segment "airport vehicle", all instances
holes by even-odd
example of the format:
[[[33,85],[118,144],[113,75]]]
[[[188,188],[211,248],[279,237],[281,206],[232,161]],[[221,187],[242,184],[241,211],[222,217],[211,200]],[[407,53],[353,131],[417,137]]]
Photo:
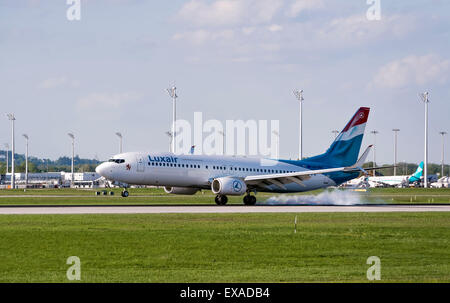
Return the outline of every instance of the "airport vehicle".
[[[419,165],[416,170],[412,175],[390,176],[380,176],[368,177],[368,182],[371,187],[388,187],[409,186],[409,184],[419,184],[423,178],[423,174],[424,162],[422,161]]]
[[[301,160],[287,160],[222,156],[210,156],[186,154],[134,152],[118,154],[114,156],[107,162],[102,163],[96,168],[96,172],[109,180],[122,183],[124,189],[122,196],[126,197],[130,194],[126,191],[127,184],[163,186],[167,193],[188,195],[194,194],[202,189],[211,189],[216,196],[214,201],[219,205],[225,205],[228,200],[227,196],[232,195],[239,196],[244,195],[243,201],[247,206],[256,204],[256,197],[250,193],[265,192],[284,193],[303,192],[331,186],[336,186],[357,177],[360,172],[367,173],[362,166],[372,146],[369,146],[358,160],[359,153],[370,109],[366,107],[360,107],[325,153],[320,155]]]

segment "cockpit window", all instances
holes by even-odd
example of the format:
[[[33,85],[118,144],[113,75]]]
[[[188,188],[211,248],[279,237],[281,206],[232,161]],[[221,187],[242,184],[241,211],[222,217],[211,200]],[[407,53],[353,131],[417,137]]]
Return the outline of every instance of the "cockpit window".
[[[123,163],[126,161],[123,159],[109,159],[108,162],[114,162],[118,164]]]

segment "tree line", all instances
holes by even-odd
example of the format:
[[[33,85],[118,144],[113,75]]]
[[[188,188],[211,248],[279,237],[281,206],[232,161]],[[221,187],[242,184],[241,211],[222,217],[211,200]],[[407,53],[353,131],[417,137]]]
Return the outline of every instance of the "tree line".
[[[54,172],[65,171],[67,172],[71,170],[71,157],[64,156],[59,158],[56,160],[45,159],[41,159],[36,157],[28,157],[28,171],[31,173]],[[74,172],[91,172],[95,171],[95,167],[101,163],[101,161],[94,159],[82,159],[77,154],[74,158]],[[25,172],[25,155],[21,154],[15,154],[15,172],[18,173]],[[0,174],[6,174],[6,151],[0,149]],[[11,172],[11,164],[12,154],[11,151],[8,152],[9,166],[8,172]]]

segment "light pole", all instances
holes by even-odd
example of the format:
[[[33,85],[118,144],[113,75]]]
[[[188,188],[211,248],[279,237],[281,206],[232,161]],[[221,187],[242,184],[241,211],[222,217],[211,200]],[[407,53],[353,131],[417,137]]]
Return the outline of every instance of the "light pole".
[[[169,144],[169,152],[173,152],[172,147],[173,149],[172,141],[173,143],[173,135],[171,131],[168,131],[164,133],[168,136],[169,136],[170,139]]]
[[[442,147],[441,164],[442,168],[441,177],[444,177],[444,138],[447,133],[448,132],[442,131],[438,133],[442,136]]]
[[[9,170],[9,145],[10,144],[6,143],[4,145],[6,149],[6,174],[8,174]]]
[[[428,164],[428,105],[429,101],[428,96],[428,92],[426,92],[419,95],[424,103],[425,105],[425,128],[424,157],[424,188],[428,188],[428,172],[427,168]]]
[[[271,132],[276,136],[276,158],[279,158],[279,132],[275,130]]]
[[[27,134],[23,134],[23,136],[26,140],[26,153],[25,158],[26,156],[25,167],[25,188],[29,187],[28,186],[28,144],[29,138]]]
[[[15,115],[11,113],[6,115],[11,122],[12,128],[12,144],[11,151],[12,155],[11,168],[11,189],[15,189],[15,162],[14,158],[15,148],[14,127],[14,121],[16,120],[14,116]]]
[[[299,119],[300,117],[299,126],[299,160],[302,160],[302,104],[304,100],[303,95],[303,90],[297,91],[299,90],[294,90],[293,92],[296,98],[298,99],[299,103]]]
[[[219,130],[218,132],[221,136],[222,134],[222,139],[223,147],[222,145],[223,149],[223,154],[225,157],[225,133],[223,131]]]
[[[395,129],[391,130],[394,131],[394,176],[396,176],[397,170],[395,169],[397,169],[396,165],[397,167],[397,135],[400,130],[401,129]]]
[[[176,93],[176,88],[174,84],[172,87],[167,89],[167,91],[172,99],[173,103],[173,113],[172,132],[173,136],[172,141],[172,152],[174,153],[176,152],[175,148],[175,144],[176,126],[176,102],[178,97]]]
[[[119,138],[120,139],[119,152],[121,155],[122,151],[122,143],[123,137],[121,133],[120,132],[116,132],[116,134]]]
[[[337,130],[332,130],[333,135],[334,133],[334,137],[336,140],[338,133],[339,135],[339,131]]]
[[[68,135],[72,140],[72,153],[71,170],[71,187],[73,187],[74,181],[74,143],[75,137],[73,133],[68,133]]]
[[[376,166],[376,136],[379,132],[375,130],[371,131],[371,132],[374,136],[373,153],[373,167],[375,168]],[[373,172],[373,176],[375,176],[375,170]]]

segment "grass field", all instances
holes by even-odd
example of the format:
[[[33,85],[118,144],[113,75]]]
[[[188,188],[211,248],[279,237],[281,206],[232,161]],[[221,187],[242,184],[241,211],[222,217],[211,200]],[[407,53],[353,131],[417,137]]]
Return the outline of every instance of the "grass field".
[[[294,233],[294,214],[207,214],[117,215],[0,215],[0,282],[69,282],[66,278],[66,259],[70,256],[78,256],[81,260],[81,282],[327,282],[331,281],[348,282],[366,282],[367,261],[368,256],[378,256],[381,260],[381,282],[450,282],[450,213],[304,213],[298,215],[298,232]]]
[[[0,205],[78,205],[101,204],[120,204],[141,205],[164,204],[214,204],[214,195],[209,191],[205,191],[192,196],[168,195],[161,189],[151,188],[145,189],[129,189],[130,193],[130,197],[124,199],[120,195],[121,189],[113,189],[108,191],[113,191],[115,195],[104,195],[96,196],[95,192],[100,190],[66,189],[45,189],[11,190],[0,190]],[[361,196],[361,203],[450,203],[450,189],[423,189],[419,188],[403,189],[378,189],[371,189],[367,192],[356,192],[353,194]],[[278,194],[257,193],[258,202],[263,202]],[[229,196],[229,204],[242,204],[242,197],[233,197]],[[323,190],[294,194],[300,196],[308,196],[320,194]]]

